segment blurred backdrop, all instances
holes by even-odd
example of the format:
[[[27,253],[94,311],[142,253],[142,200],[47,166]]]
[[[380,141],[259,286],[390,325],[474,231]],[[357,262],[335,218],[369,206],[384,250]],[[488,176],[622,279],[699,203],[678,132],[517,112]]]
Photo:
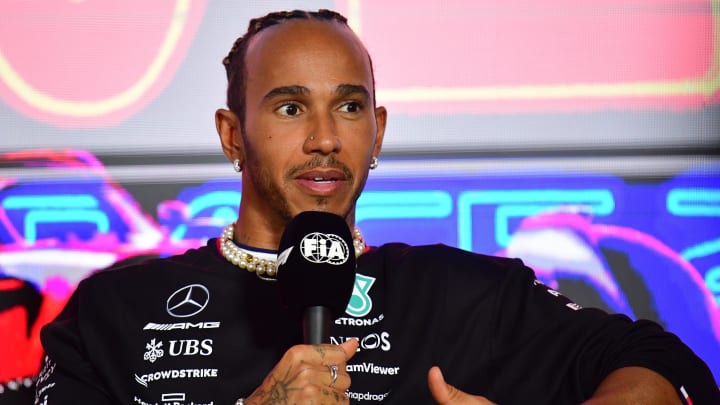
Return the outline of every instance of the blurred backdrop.
[[[358,205],[357,222],[371,246],[397,240],[415,244],[442,243],[482,253],[520,257],[536,270],[538,277],[581,304],[658,321],[687,342],[720,377],[720,0],[649,0],[359,1],[269,1],[173,0],[106,2],[94,0],[4,1],[0,4],[0,399],[29,398],[42,355],[38,329],[56,315],[82,277],[118,262],[175,254],[204,243],[236,217],[241,181],[221,152],[213,121],[214,109],[224,107],[225,75],[221,60],[252,18],[273,10],[333,8],[344,13],[374,58],[378,103],[388,107],[389,121],[379,168],[373,171]]]

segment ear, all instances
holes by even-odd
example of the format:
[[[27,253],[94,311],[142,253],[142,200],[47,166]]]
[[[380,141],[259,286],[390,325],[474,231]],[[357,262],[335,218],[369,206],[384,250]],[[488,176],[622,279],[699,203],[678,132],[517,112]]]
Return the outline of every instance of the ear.
[[[242,140],[242,132],[240,123],[238,117],[231,111],[224,109],[218,109],[215,114],[216,129],[220,138],[221,145],[224,153],[230,162],[240,158],[241,166],[244,162],[244,150]]]
[[[376,126],[377,126],[375,143],[373,147],[373,156],[378,157],[381,151],[386,126],[387,114],[385,107],[380,106],[375,109],[375,114]]]

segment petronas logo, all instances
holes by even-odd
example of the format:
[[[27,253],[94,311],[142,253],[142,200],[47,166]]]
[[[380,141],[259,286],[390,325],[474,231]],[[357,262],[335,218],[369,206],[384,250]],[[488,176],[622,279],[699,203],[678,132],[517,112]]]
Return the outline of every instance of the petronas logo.
[[[370,313],[372,309],[372,300],[369,294],[369,292],[376,279],[373,277],[367,276],[357,273],[351,298],[346,309],[347,314],[354,317],[363,317]]]

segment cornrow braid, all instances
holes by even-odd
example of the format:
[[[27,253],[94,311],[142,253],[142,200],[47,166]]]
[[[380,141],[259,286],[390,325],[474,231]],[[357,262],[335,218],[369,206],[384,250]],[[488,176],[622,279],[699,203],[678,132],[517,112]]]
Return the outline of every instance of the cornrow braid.
[[[267,28],[287,21],[300,19],[336,22],[348,27],[346,18],[333,10],[321,9],[317,11],[296,10],[273,12],[261,17],[250,20],[247,31],[244,35],[236,39],[227,55],[223,58],[222,62],[225,68],[228,82],[227,95],[227,107],[236,114],[244,128],[245,116],[246,78],[247,74],[245,60],[248,44],[255,35]],[[371,70],[372,72],[372,61],[370,61]]]
[[[330,21],[336,21],[347,26],[347,19],[335,11],[324,9],[316,11],[310,11],[298,10],[273,12],[261,17],[250,20],[246,34],[236,39],[228,54],[222,62],[226,70],[228,81],[235,70],[236,64],[232,64],[233,60],[238,58],[238,52],[240,52],[239,58],[243,60],[246,44],[255,35],[266,28],[278,24],[287,20],[298,19],[310,19]]]

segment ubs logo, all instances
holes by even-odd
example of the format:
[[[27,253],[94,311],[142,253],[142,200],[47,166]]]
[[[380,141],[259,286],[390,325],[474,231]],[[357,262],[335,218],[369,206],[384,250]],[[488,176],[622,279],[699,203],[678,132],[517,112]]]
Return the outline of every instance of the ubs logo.
[[[300,244],[300,249],[303,257],[307,260],[314,263],[328,263],[334,265],[340,265],[346,262],[349,257],[349,250],[347,245],[342,238],[334,234],[327,234],[315,232],[307,235],[303,238]]]
[[[181,340],[170,340],[167,349],[167,354],[174,357],[181,356],[196,356],[194,355],[208,356],[212,354],[213,350],[213,339],[207,339],[202,340],[192,339],[183,339]],[[155,337],[144,347],[148,350],[143,354],[143,359],[152,363],[166,354],[166,352],[163,348],[164,343],[162,341],[156,342]]]
[[[205,286],[198,284],[192,284],[181,288],[174,292],[168,299],[166,303],[166,308],[169,315],[180,318],[189,317],[197,314],[203,310],[208,304],[210,295],[208,290]]]

